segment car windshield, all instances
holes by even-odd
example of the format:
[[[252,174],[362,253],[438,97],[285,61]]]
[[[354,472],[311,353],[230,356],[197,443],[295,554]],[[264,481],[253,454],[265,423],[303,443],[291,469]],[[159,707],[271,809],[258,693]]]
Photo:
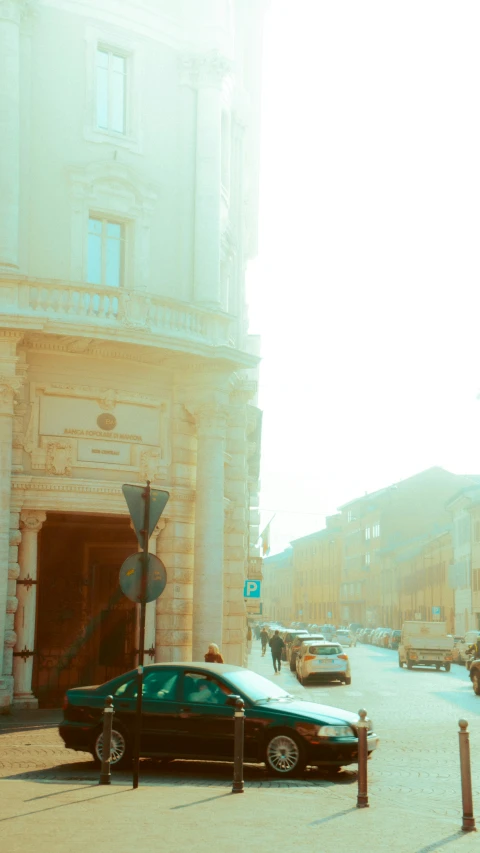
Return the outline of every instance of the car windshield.
[[[229,672],[226,677],[229,683],[248,697],[252,702],[259,703],[271,701],[271,700],[287,702],[293,700],[293,696],[272,682],[262,676],[250,671]]]
[[[342,650],[339,646],[330,646],[316,645],[309,648],[309,653],[313,654],[324,655],[330,655],[328,656],[340,654]]]

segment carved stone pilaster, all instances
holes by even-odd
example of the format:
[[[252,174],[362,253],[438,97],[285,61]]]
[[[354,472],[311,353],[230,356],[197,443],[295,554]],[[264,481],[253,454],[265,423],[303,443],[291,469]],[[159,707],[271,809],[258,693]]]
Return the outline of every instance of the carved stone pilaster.
[[[23,510],[20,515],[21,539],[19,554],[20,576],[17,582],[17,590],[18,608],[15,622],[16,640],[16,647],[13,656],[14,690],[14,702],[17,707],[30,708],[39,705],[32,692],[32,675],[35,635],[36,607],[38,534],[46,518],[46,512],[39,510]]]
[[[21,377],[15,376],[0,375],[0,414],[9,414],[13,416],[13,407],[14,401],[22,386],[22,381]]]

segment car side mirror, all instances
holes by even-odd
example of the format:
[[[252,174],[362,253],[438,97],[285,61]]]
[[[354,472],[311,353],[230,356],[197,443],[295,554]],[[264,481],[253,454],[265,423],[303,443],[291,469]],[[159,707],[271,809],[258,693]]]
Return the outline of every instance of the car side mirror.
[[[228,706],[235,707],[243,706],[243,701],[242,699],[239,695],[231,694],[227,696],[226,703]]]

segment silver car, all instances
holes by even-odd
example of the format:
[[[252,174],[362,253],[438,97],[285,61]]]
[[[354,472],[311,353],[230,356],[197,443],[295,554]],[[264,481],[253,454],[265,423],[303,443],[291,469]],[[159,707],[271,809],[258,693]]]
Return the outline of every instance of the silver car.
[[[341,645],[334,642],[305,640],[300,647],[297,654],[296,667],[297,678],[302,685],[309,680],[333,681],[338,680],[347,685],[351,684],[351,673],[350,662]]]

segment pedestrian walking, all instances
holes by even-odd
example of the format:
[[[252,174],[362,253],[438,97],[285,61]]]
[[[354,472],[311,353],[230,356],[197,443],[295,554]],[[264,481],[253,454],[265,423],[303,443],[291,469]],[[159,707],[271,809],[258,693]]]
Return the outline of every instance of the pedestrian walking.
[[[260,637],[262,648],[262,656],[264,656],[265,655],[267,643],[269,638],[268,636],[268,632],[265,627],[263,627],[260,633]]]
[[[275,674],[279,674],[281,670],[281,663],[282,651],[285,646],[284,640],[280,637],[279,630],[275,630],[273,637],[269,640],[269,645],[271,649],[272,658]]]
[[[224,660],[220,652],[218,645],[214,643],[210,643],[208,647],[208,652],[204,655],[205,662],[209,662],[224,663]]]

